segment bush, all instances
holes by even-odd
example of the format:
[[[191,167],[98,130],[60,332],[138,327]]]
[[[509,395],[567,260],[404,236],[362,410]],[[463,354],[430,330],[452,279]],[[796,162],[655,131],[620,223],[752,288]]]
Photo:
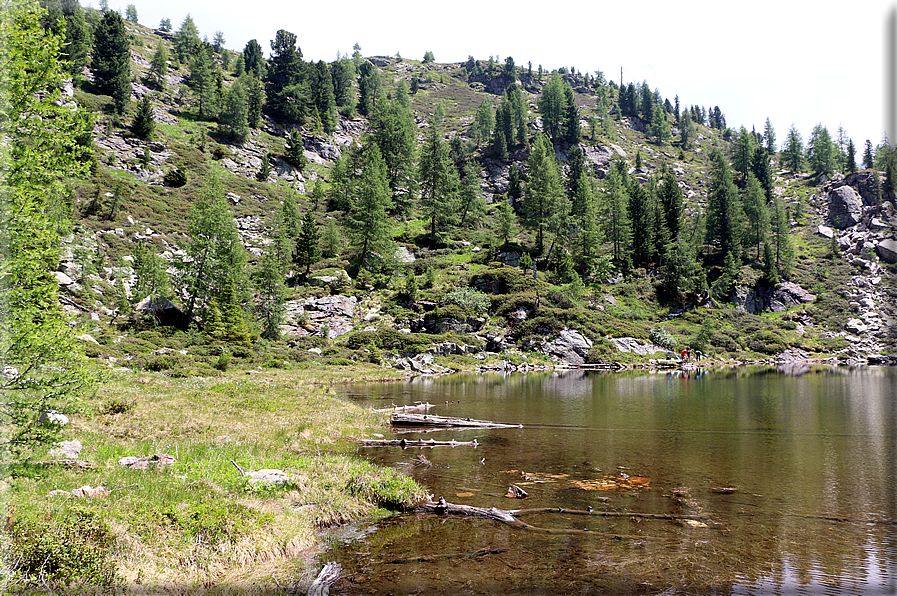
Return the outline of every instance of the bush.
[[[8,562],[18,561],[14,573],[18,576],[17,580],[27,588],[58,586],[63,587],[76,583],[99,586],[109,589],[124,582],[116,573],[113,551],[116,540],[107,525],[92,512],[81,508],[74,508],[66,512],[53,514],[38,512],[14,518],[6,522],[12,526],[9,534],[11,545]]]
[[[675,351],[677,346],[677,342],[664,327],[653,327],[649,332],[649,340],[654,344],[664,348],[670,351]]]
[[[380,342],[380,336],[377,332],[369,331],[357,331],[346,334],[345,339],[346,346],[351,349],[356,350],[370,346],[377,346]]]
[[[463,287],[450,292],[443,297],[443,303],[449,305],[456,305],[463,309],[476,313],[487,313],[491,305],[491,300],[486,294],[470,287]]]
[[[186,171],[180,169],[180,168],[175,167],[166,172],[163,178],[166,184],[167,185],[174,188],[179,188],[185,186],[187,183],[188,179]]]

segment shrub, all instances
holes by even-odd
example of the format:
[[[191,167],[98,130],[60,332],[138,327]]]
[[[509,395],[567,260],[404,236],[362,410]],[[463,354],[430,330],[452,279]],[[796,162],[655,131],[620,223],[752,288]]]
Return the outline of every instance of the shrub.
[[[369,331],[357,331],[346,334],[345,339],[346,346],[351,349],[356,350],[366,347],[379,345],[380,340],[380,336],[377,332]]]
[[[470,287],[463,287],[450,292],[443,297],[443,303],[449,305],[456,305],[463,309],[477,313],[487,313],[491,305],[491,300],[486,294]]]
[[[167,185],[174,188],[179,188],[185,186],[188,180],[186,171],[180,169],[180,168],[175,167],[166,172],[163,178],[166,184]]]
[[[11,545],[10,562],[18,562],[14,573],[18,574],[18,581],[26,587],[55,586],[64,587],[74,583],[101,586],[108,589],[124,582],[116,573],[113,553],[115,538],[106,524],[91,511],[80,508],[74,508],[63,513],[52,514],[41,512],[19,516],[7,522],[11,527],[9,534]]]
[[[649,340],[654,344],[664,348],[670,351],[676,351],[677,342],[664,327],[653,327],[649,332]]]

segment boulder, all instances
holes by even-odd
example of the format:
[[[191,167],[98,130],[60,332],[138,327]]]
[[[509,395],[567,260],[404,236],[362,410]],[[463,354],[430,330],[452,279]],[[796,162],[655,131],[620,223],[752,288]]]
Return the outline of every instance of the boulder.
[[[897,263],[897,241],[890,239],[886,239],[876,245],[875,248],[876,252],[881,259],[887,263],[892,264]]]
[[[394,256],[397,261],[401,263],[413,263],[416,259],[415,255],[409,251],[407,247],[403,246],[398,246],[395,251]]]
[[[76,459],[78,458],[83,447],[79,440],[76,439],[71,441],[63,441],[55,443],[53,448],[49,450],[47,457],[63,459]]]
[[[862,320],[855,318],[850,318],[844,328],[849,332],[856,335],[860,335],[865,333],[868,331],[868,327]]]
[[[245,476],[248,480],[248,484],[252,487],[272,487],[283,486],[293,481],[292,476],[284,471],[277,469],[261,469],[261,470],[246,472]]]
[[[329,275],[320,275],[311,277],[310,282],[314,285],[325,287],[328,287],[331,291],[338,290],[351,284],[351,279],[345,270],[339,270]]]
[[[568,328],[564,328],[555,339],[549,342],[544,342],[542,346],[542,351],[548,355],[557,358],[563,363],[573,365],[580,365],[584,364],[587,355],[593,344],[591,340],[577,331]]]
[[[871,171],[859,171],[848,174],[844,179],[844,182],[855,190],[861,197],[864,205],[869,206],[876,206],[876,196],[874,178],[874,173]]]
[[[151,467],[157,467],[161,468],[171,465],[176,461],[174,457],[168,454],[162,453],[158,453],[142,457],[130,456],[123,457],[118,460],[118,464],[136,470],[145,470]]]
[[[140,316],[151,318],[159,325],[164,326],[172,326],[184,330],[188,328],[191,319],[182,311],[170,301],[162,296],[158,295],[152,295],[143,299],[136,305],[135,310]]]
[[[42,412],[38,418],[38,423],[43,424],[54,424],[60,426],[64,426],[69,424],[69,418],[65,415],[52,410],[48,411]]]
[[[772,291],[768,299],[768,308],[773,312],[783,312],[790,308],[799,304],[811,302],[815,300],[816,296],[810,293],[797,284],[792,282],[783,282]]]
[[[832,190],[829,194],[829,218],[831,223],[835,228],[844,229],[856,225],[862,219],[863,207],[863,198],[850,186],[845,185]]]
[[[834,236],[834,230],[830,227],[822,225],[818,225],[818,233],[822,236],[828,239],[832,239]]]
[[[619,351],[626,353],[634,353],[640,355],[651,355],[659,352],[666,353],[667,349],[652,343],[639,340],[629,337],[623,337],[621,338],[610,338],[610,340]]]

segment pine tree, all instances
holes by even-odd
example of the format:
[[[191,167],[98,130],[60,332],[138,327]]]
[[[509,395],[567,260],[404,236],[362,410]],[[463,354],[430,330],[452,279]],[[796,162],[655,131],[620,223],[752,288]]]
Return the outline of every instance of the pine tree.
[[[632,228],[635,232],[632,236],[632,262],[637,267],[647,266],[654,258],[655,241],[654,236],[656,211],[653,204],[654,197],[638,181],[633,181],[629,189],[629,195],[628,212]]]
[[[115,112],[120,115],[124,115],[131,93],[130,70],[130,39],[127,34],[124,22],[119,13],[112,11],[106,11],[94,32],[94,43],[92,55],[92,66],[95,82],[101,93],[111,96],[113,100]]]
[[[321,119],[323,131],[327,134],[335,132],[337,123],[337,110],[332,79],[329,66],[321,59],[311,69],[311,88],[312,102],[317,109]]]
[[[343,57],[336,60],[331,66],[331,74],[334,96],[337,106],[344,107],[354,108],[355,97],[354,86],[354,80],[356,75],[354,65],[351,59]]]
[[[664,111],[660,105],[655,104],[651,120],[651,134],[655,142],[660,145],[664,144],[670,139],[671,135],[670,127]]]
[[[576,105],[573,91],[569,84],[564,84],[563,116],[562,129],[564,142],[570,145],[577,145],[581,140],[581,132],[579,112]]]
[[[249,347],[252,341],[252,335],[245,321],[245,317],[242,306],[237,294],[236,284],[233,277],[229,276],[216,301],[219,310],[221,314],[221,322],[223,329],[223,337],[219,338],[230,343]]]
[[[343,245],[343,240],[336,222],[334,219],[329,219],[324,233],[323,242],[323,248],[322,255],[326,258],[334,258],[338,256]]]
[[[751,161],[750,172],[759,182],[765,194],[766,200],[770,200],[773,195],[773,182],[769,154],[764,147],[756,146]]]
[[[371,114],[369,125],[372,132],[371,140],[378,145],[387,167],[387,176],[395,208],[401,213],[406,213],[412,200],[416,176],[415,167],[416,128],[410,107],[405,107],[399,99],[379,101]]]
[[[851,138],[848,142],[847,149],[847,155],[846,168],[848,173],[853,173],[857,171],[856,156],[856,148]]]
[[[682,112],[679,120],[680,138],[680,143],[683,149],[687,149],[691,147],[692,139],[696,137],[696,134],[690,111],[686,110]]]
[[[754,139],[743,125],[739,130],[739,134],[735,149],[734,158],[733,169],[741,175],[741,180],[739,184],[744,185],[751,166],[751,160],[754,154],[754,147],[755,149]]]
[[[660,184],[657,188],[657,198],[663,214],[663,222],[670,239],[675,241],[679,238],[680,224],[684,211],[682,192],[673,173],[664,162],[662,168]],[[689,112],[683,112],[683,118]]]
[[[131,301],[136,303],[148,296],[158,295],[167,296],[169,292],[169,279],[161,258],[157,255],[154,249],[145,242],[139,241],[135,243],[133,268],[137,282],[132,291]]]
[[[822,124],[817,124],[812,131],[810,139],[808,142],[808,160],[811,170],[817,174],[830,174],[835,171],[836,163],[836,150],[832,142],[830,134],[827,129]]]
[[[603,215],[603,220],[605,224],[605,234],[612,244],[612,258],[614,265],[621,269],[628,269],[630,261],[631,224],[628,212],[629,199],[627,175],[624,162],[617,161],[613,163],[605,180],[605,185],[607,196],[606,204]]]
[[[306,213],[302,221],[301,230],[297,238],[294,261],[300,268],[305,266],[304,279],[308,280],[311,266],[317,263],[321,257],[320,236],[317,224],[310,209]]]
[[[305,148],[302,133],[297,129],[291,129],[288,134],[285,146],[286,152],[286,158],[289,163],[301,171],[307,164],[307,159],[304,152]]]
[[[136,8],[134,4],[128,4],[126,8],[126,19],[131,22],[136,23],[138,22],[138,16]]]
[[[772,208],[770,214],[771,232],[775,255],[775,263],[776,269],[781,277],[789,278],[791,272],[793,260],[793,247],[790,237],[790,224],[787,213],[781,200],[775,196],[771,204]]]
[[[581,211],[577,218],[576,226],[579,234],[577,245],[579,263],[582,271],[587,275],[592,275],[597,266],[599,248],[600,244],[599,231],[597,221],[597,203],[588,178],[583,171],[580,182],[577,186],[577,194],[573,201],[582,205]]]
[[[261,182],[266,182],[270,176],[271,172],[270,161],[270,157],[267,153],[262,156],[261,160],[261,164],[259,169],[255,176],[256,181]]]
[[[863,157],[863,166],[865,169],[869,169],[873,168],[874,164],[874,160],[872,146],[871,141],[867,139],[865,142]]]
[[[131,126],[133,134],[139,138],[146,140],[151,140],[154,132],[154,125],[155,125],[152,107],[149,94],[145,94],[139,104]]]
[[[287,124],[302,124],[309,113],[308,105],[310,100],[305,64],[302,59],[302,50],[296,46],[297,35],[282,29],[277,31],[275,39],[271,41],[271,56],[268,61],[265,83],[265,91],[267,102],[265,109],[274,117]]]
[[[251,128],[259,128],[262,109],[264,104],[264,91],[261,82],[256,77],[249,75],[241,77],[247,94],[247,125]]]
[[[359,93],[358,111],[363,115],[369,115],[372,111],[380,93],[380,78],[379,71],[370,61],[364,61],[358,69],[359,75],[359,79],[358,83]]]
[[[472,134],[478,147],[484,141],[490,137],[495,126],[495,112],[491,104],[488,100],[484,100],[479,106],[476,113],[474,122],[472,126]]]

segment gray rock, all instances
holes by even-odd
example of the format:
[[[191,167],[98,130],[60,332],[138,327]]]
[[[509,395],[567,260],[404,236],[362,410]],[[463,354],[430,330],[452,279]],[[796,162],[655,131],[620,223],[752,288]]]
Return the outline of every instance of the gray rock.
[[[343,270],[339,270],[331,275],[323,275],[310,277],[310,280],[313,285],[324,286],[328,287],[332,291],[337,291],[351,284],[351,279],[347,273]]]
[[[894,264],[897,263],[897,241],[890,239],[886,239],[877,244],[875,247],[876,252],[882,260],[890,264]]]
[[[847,331],[856,335],[860,335],[865,333],[868,331],[868,327],[862,320],[855,318],[850,318],[845,326],[845,328]]]
[[[158,325],[165,326],[171,326],[186,330],[190,322],[190,318],[169,300],[159,295],[154,295],[146,297],[135,306],[135,310],[139,315],[152,318]]]
[[[65,415],[52,410],[48,411],[42,412],[38,419],[38,423],[45,424],[54,424],[60,426],[64,426],[69,424],[69,418]]]
[[[544,353],[557,358],[564,363],[574,365],[580,365],[585,363],[585,359],[593,344],[591,340],[577,331],[568,328],[564,328],[553,341],[543,343],[542,350]]]
[[[74,280],[70,276],[63,272],[59,271],[52,272],[57,279],[57,283],[62,286],[69,286],[74,284]]]
[[[248,480],[249,485],[253,487],[272,487],[283,486],[293,481],[291,475],[279,469],[262,469],[260,470],[247,472],[245,476]]]
[[[834,234],[834,230],[830,227],[822,225],[818,225],[818,233],[822,236],[829,239],[833,238]]]
[[[668,351],[664,348],[649,342],[646,342],[629,337],[623,337],[621,338],[610,338],[610,340],[619,351],[626,353],[634,353],[640,355],[651,355],[659,352],[664,353]]]
[[[65,441],[54,443],[54,448],[50,449],[47,457],[63,459],[77,459],[82,451],[83,447],[79,440],[76,439],[71,441]]]
[[[862,219],[863,207],[863,201],[861,196],[850,186],[842,186],[833,190],[829,194],[829,217],[830,221],[835,228],[844,229],[856,225]]]
[[[397,261],[401,263],[413,263],[416,259],[415,255],[409,251],[406,247],[402,246],[398,246],[395,251],[394,256]]]

